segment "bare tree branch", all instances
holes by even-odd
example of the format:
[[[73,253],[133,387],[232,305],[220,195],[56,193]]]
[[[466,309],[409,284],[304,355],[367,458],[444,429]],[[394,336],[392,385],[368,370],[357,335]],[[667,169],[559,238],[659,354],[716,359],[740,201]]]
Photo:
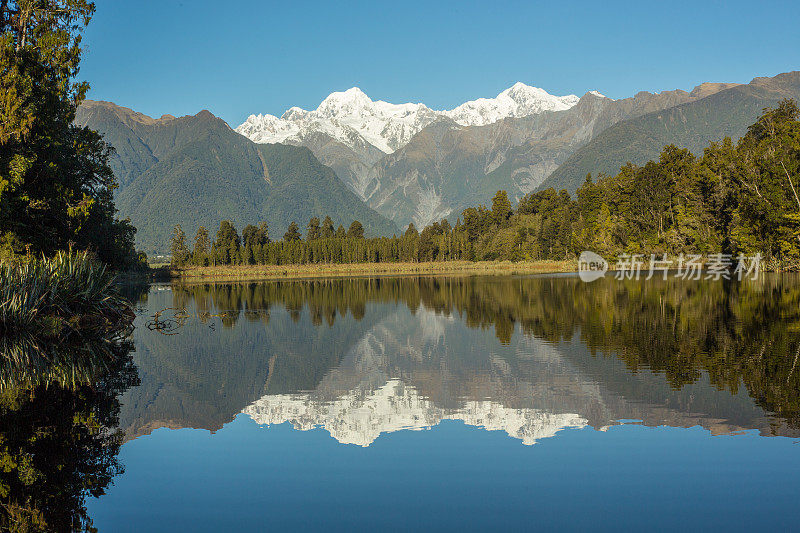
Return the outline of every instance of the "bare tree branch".
[[[800,199],[794,186],[791,178],[782,160],[780,161],[781,165],[783,168],[789,182],[795,198],[798,205],[798,209],[800,210]]]

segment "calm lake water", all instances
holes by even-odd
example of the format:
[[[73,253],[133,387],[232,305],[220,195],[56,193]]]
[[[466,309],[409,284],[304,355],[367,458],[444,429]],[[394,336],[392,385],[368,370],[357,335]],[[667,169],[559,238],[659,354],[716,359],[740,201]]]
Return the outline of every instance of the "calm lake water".
[[[119,426],[125,436],[118,457],[125,469],[103,497],[87,500],[88,511],[99,531],[185,531],[423,529],[748,529],[797,528],[800,521],[800,280],[793,276],[769,276],[757,282],[618,281],[606,279],[587,284],[570,275],[545,277],[368,279],[199,285],[155,285],[139,295],[133,357],[139,382],[120,395]]]

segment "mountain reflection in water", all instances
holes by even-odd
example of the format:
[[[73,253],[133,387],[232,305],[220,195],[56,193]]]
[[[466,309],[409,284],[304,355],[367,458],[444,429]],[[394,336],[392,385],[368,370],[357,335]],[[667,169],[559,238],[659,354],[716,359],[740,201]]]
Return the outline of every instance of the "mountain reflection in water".
[[[799,435],[800,283],[795,275],[768,276],[757,282],[618,281],[610,279],[587,284],[571,276],[520,278],[395,278],[267,282],[263,283],[154,286],[139,302],[142,309],[134,336],[141,385],[123,394],[120,422],[129,440],[159,427],[219,429],[242,411],[260,424],[290,423],[297,429],[325,428],[338,442],[368,446],[383,433],[429,428],[449,418],[489,430],[500,430],[528,445],[570,426],[604,429],[623,420],[636,420],[645,425],[701,426],[718,435],[754,429],[763,435]],[[170,307],[179,318],[180,327],[171,329],[172,336],[143,326],[157,312]]]

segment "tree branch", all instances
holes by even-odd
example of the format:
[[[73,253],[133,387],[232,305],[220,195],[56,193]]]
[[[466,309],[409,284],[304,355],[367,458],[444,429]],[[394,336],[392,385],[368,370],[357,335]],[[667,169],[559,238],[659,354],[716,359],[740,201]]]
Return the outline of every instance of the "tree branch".
[[[794,186],[791,178],[782,160],[780,161],[781,165],[783,168],[791,187],[793,193],[795,198],[798,205],[798,209],[800,210],[800,199]]]

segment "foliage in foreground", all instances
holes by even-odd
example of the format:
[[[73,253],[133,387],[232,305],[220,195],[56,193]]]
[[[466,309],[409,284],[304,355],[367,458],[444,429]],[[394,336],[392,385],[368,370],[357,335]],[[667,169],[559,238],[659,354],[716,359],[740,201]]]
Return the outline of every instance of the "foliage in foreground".
[[[74,333],[84,334],[88,333],[106,335],[125,331],[132,321],[133,315],[128,302],[120,296],[113,284],[114,276],[106,266],[92,259],[87,252],[70,252],[58,252],[53,259],[32,259],[24,262],[0,263],[0,334],[31,333],[39,337],[64,337]]]
[[[76,110],[86,94],[88,83],[75,81],[80,65],[82,32],[94,13],[95,5],[87,0],[5,0],[0,3],[0,115],[0,258],[23,254],[27,251],[50,255],[73,244],[82,249],[92,249],[102,261],[117,268],[129,268],[137,263],[134,242],[135,229],[128,220],[118,220],[112,194],[117,185],[108,163],[112,148],[105,143],[97,132],[73,124]]]

